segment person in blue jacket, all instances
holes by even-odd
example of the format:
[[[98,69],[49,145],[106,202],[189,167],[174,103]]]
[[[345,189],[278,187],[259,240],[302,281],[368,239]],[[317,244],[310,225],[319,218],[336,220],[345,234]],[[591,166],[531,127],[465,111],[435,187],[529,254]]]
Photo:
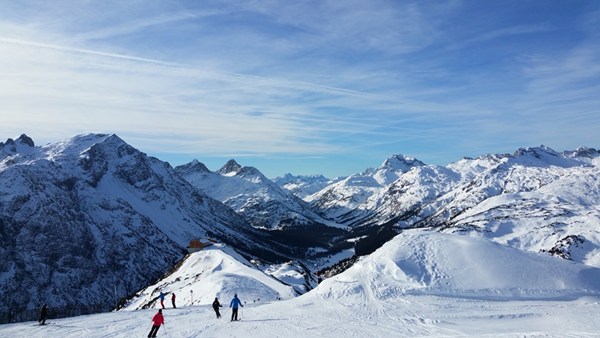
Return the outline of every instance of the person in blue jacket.
[[[238,319],[238,306],[242,306],[243,307],[242,303],[238,297],[237,294],[234,294],[234,298],[231,300],[230,305],[230,306],[232,309],[231,321],[237,321]]]
[[[160,300],[160,302],[162,309],[165,309],[164,302],[165,294],[161,291],[159,296]]]

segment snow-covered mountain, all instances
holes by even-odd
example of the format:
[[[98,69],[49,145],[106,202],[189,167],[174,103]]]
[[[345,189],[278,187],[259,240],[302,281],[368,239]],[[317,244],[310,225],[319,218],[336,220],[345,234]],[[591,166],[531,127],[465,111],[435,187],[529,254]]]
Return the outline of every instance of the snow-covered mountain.
[[[293,175],[289,173],[281,177],[274,178],[272,181],[281,187],[290,191],[295,195],[303,199],[318,192],[326,187],[339,181],[346,177],[337,177],[333,179],[329,179],[322,175]]]
[[[394,155],[383,162],[379,168],[375,169],[370,168],[361,173],[353,175],[331,185],[312,195],[305,198],[308,201],[312,202],[312,206],[326,217],[349,226],[360,226],[368,216],[368,210],[372,204],[377,203],[383,190],[405,173],[414,167],[424,166],[424,163],[412,157],[400,155]]]
[[[315,205],[350,226],[372,224],[376,226],[393,225],[398,228],[429,227],[451,228],[455,231],[474,231],[501,243],[509,244],[522,250],[549,253],[595,266],[600,266],[600,169],[598,165],[600,154],[596,149],[586,148],[560,153],[545,146],[519,149],[513,154],[486,155],[474,159],[466,158],[445,167],[421,164],[396,171],[398,178],[387,185],[377,181],[373,172],[367,172],[357,176],[360,184],[349,184],[352,180],[343,181],[326,188],[313,196]]]
[[[257,169],[253,167],[241,166],[233,159],[227,162],[222,168],[215,172],[210,171],[201,163],[196,161],[174,168],[178,173],[192,184],[208,195],[224,203],[243,215],[257,228],[270,229],[279,229],[289,227],[303,226],[317,223],[334,226],[338,226],[324,219],[313,212],[308,204],[289,191],[283,189],[267,178]]]
[[[175,168],[178,173],[194,186],[206,194],[224,203],[243,216],[257,229],[267,230],[272,237],[285,242],[292,246],[297,248],[298,256],[302,256],[306,249],[312,247],[328,247],[331,239],[345,233],[343,227],[320,216],[311,209],[310,205],[289,191],[280,187],[272,181],[267,178],[256,168],[239,165],[235,160],[230,160],[216,172],[212,172],[197,160]]]
[[[0,144],[0,289],[8,299],[0,305],[0,312],[7,312],[9,306],[15,311],[37,308],[42,301],[55,308],[74,305],[106,310],[115,305],[117,299],[132,293],[159,277],[181,258],[190,240],[201,237],[213,237],[235,246],[240,252],[261,255],[265,260],[283,257],[275,252],[276,244],[248,225],[245,219],[223,204],[205,195],[182,178],[165,162],[148,156],[132,147],[115,135],[90,134],[77,136],[63,141],[38,147],[26,135]]]
[[[461,231],[474,231],[494,240],[528,251],[542,251],[591,265],[600,267],[600,181],[600,167],[594,164],[600,156],[597,151],[588,151],[587,156],[582,157],[560,154],[546,147],[520,149],[513,154],[488,160],[489,167],[444,195],[434,202],[420,209],[410,226],[441,226]],[[454,164],[453,168],[464,173],[472,170],[472,161],[483,161],[482,157],[475,160],[464,160]]]

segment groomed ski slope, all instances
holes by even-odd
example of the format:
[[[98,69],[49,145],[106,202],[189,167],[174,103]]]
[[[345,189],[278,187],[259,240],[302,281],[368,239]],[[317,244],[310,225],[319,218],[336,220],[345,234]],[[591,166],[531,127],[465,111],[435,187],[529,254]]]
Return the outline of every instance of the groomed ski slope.
[[[225,307],[235,291],[246,304],[240,313],[243,320],[229,323],[230,312],[223,308],[224,318],[216,319],[210,305],[185,306],[164,311],[166,326],[159,331],[159,337],[472,337],[598,337],[600,332],[600,269],[540,254],[529,253],[494,243],[486,239],[418,230],[406,231],[342,274],[324,281],[315,290],[294,299],[265,302],[248,302],[244,295],[251,292],[243,284],[219,292]],[[51,320],[49,325],[41,327],[32,322],[0,326],[0,337],[145,337],[150,329],[150,320],[157,309],[147,309]]]

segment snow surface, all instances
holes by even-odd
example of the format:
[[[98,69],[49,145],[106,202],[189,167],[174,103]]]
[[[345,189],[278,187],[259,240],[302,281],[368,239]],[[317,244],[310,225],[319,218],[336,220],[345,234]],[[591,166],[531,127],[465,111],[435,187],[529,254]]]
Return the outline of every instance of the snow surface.
[[[247,301],[265,300],[288,299],[298,295],[292,287],[284,284],[261,271],[232,249],[221,244],[215,244],[200,251],[192,253],[185,259],[177,270],[165,278],[141,291],[128,305],[126,309],[135,310],[149,307],[160,307],[158,298],[161,291],[166,295],[164,304],[171,306],[171,296],[174,292],[176,296],[176,304],[185,306],[207,304],[211,304],[216,296],[222,300],[221,293],[225,290],[232,290],[244,295]],[[222,296],[232,296],[226,294]]]
[[[246,296],[251,290],[242,283],[226,286],[219,293],[223,305],[223,318],[217,320],[210,305],[185,305],[164,311],[166,325],[159,332],[159,337],[386,337],[597,337],[600,330],[600,269],[540,254],[525,252],[481,238],[423,230],[411,230],[403,232],[374,253],[365,257],[345,272],[322,282],[317,288],[299,297],[287,300],[250,302]],[[0,337],[145,337],[150,329],[150,320],[157,309],[147,309],[50,320],[48,325],[43,327],[31,322],[0,326]],[[246,305],[240,310],[241,322],[229,322],[228,303],[235,291]]]
[[[281,187],[290,191],[295,195],[303,199],[323,189],[328,186],[346,178],[344,177],[338,177],[330,179],[322,175],[299,175],[295,176],[287,172],[283,177],[277,177],[271,180]]]

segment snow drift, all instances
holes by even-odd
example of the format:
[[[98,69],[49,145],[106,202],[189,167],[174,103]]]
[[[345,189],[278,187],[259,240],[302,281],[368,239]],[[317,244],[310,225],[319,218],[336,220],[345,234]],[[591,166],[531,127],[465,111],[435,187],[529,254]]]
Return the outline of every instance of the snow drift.
[[[319,297],[340,299],[349,302],[365,301],[373,298],[383,301],[397,299],[406,294],[429,294],[468,297],[518,299],[541,299],[567,297],[575,297],[587,294],[600,295],[600,269],[542,254],[526,252],[482,238],[424,230],[406,230],[370,256],[365,257],[345,272],[321,283],[315,292]]]

